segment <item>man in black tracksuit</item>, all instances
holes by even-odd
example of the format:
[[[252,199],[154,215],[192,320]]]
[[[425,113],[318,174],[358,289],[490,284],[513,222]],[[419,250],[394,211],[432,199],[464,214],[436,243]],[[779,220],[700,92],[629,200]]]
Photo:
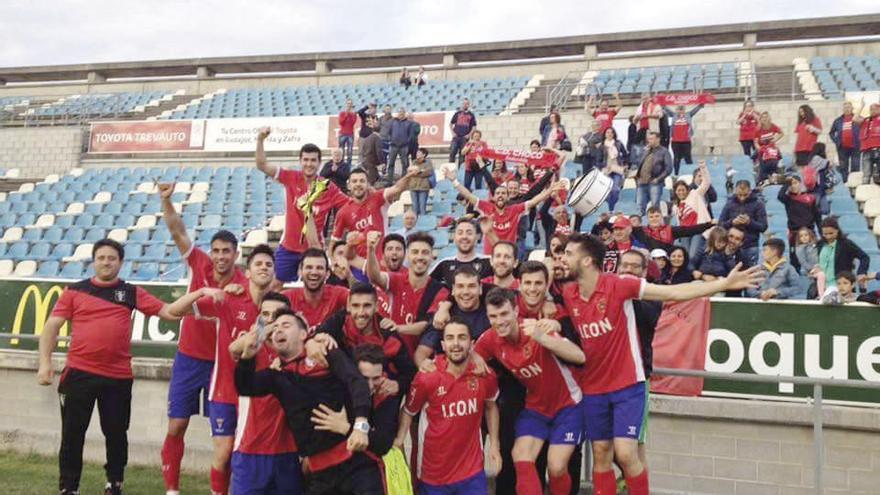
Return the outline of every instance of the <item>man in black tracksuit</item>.
[[[278,398],[285,412],[288,426],[292,432],[310,473],[307,479],[307,492],[314,495],[334,494],[367,495],[380,495],[384,493],[383,482],[377,462],[363,451],[368,447],[371,427],[368,421],[372,402],[369,386],[345,352],[339,349],[330,350],[326,355],[326,365],[307,358],[303,349],[308,326],[300,316],[286,308],[277,312],[271,339],[281,361],[281,369],[255,370],[256,331],[247,335],[246,348],[236,368],[235,381],[239,393],[244,396],[263,396],[271,394]],[[323,405],[335,411],[345,408],[354,424],[349,435],[316,429],[311,419],[314,411]]]

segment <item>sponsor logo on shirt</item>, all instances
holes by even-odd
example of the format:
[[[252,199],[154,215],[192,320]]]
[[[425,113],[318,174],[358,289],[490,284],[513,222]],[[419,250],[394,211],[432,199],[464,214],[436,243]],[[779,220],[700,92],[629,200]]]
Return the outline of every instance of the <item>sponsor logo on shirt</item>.
[[[541,374],[543,370],[538,363],[534,363],[524,367],[515,369],[514,373],[524,378],[530,378],[535,377]]]
[[[476,414],[478,413],[478,405],[476,397],[471,399],[455,401],[447,404],[441,404],[441,411],[444,418],[450,418],[461,417]]]
[[[359,220],[355,225],[355,229],[361,231],[362,231],[368,227],[373,225],[373,223],[372,216],[369,217],[364,219]]]
[[[613,331],[614,328],[607,317],[599,321],[580,324],[578,330],[582,339],[588,339],[600,337]]]

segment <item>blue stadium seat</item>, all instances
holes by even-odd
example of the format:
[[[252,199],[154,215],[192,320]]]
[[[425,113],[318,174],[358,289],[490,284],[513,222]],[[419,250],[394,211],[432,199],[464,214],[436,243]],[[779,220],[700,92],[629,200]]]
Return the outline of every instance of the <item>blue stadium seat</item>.
[[[44,261],[40,262],[36,275],[37,277],[48,278],[54,278],[58,277],[59,273],[59,261]]]
[[[85,242],[93,243],[106,238],[106,230],[101,228],[92,228],[87,231],[84,238]]]
[[[4,253],[3,257],[7,259],[21,259],[27,255],[29,248],[29,243],[26,241],[15,241],[12,245],[8,247],[6,252]]]
[[[33,244],[32,244],[30,249],[27,255],[21,257],[21,259],[40,260],[48,258],[51,246],[51,244],[46,242],[38,242]]]
[[[64,257],[68,257],[72,255],[74,250],[73,245],[67,242],[63,243],[56,244],[54,248],[49,256],[49,259],[59,261],[63,259]]]
[[[61,278],[72,279],[80,279],[84,278],[85,274],[83,263],[78,261],[65,263],[61,270],[60,275]]]
[[[153,262],[146,262],[140,264],[137,268],[136,272],[130,277],[134,280],[143,281],[155,280],[154,279],[158,278],[159,272],[159,267],[157,263]]]

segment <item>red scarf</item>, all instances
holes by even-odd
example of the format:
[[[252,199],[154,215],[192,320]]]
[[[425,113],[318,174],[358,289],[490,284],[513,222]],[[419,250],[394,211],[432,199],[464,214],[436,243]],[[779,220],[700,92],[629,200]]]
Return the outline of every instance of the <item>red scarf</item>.
[[[525,163],[530,166],[547,169],[557,169],[558,156],[555,153],[543,151],[534,152],[528,151],[504,149],[495,149],[484,147],[475,152],[485,160],[501,160],[514,163]]]
[[[706,104],[711,104],[715,103],[716,99],[714,95],[707,93],[679,93],[675,94],[657,94],[651,99],[654,103],[667,106],[687,105]]]

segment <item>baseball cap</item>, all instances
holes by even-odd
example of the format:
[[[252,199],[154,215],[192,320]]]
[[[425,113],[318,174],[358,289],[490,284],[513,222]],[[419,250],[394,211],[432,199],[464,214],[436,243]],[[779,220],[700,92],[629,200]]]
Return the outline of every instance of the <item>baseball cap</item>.
[[[631,227],[631,222],[626,216],[620,215],[614,220],[613,225],[614,229]]]
[[[651,258],[668,258],[668,255],[666,251],[662,249],[658,248],[657,249],[653,249],[650,253]]]

